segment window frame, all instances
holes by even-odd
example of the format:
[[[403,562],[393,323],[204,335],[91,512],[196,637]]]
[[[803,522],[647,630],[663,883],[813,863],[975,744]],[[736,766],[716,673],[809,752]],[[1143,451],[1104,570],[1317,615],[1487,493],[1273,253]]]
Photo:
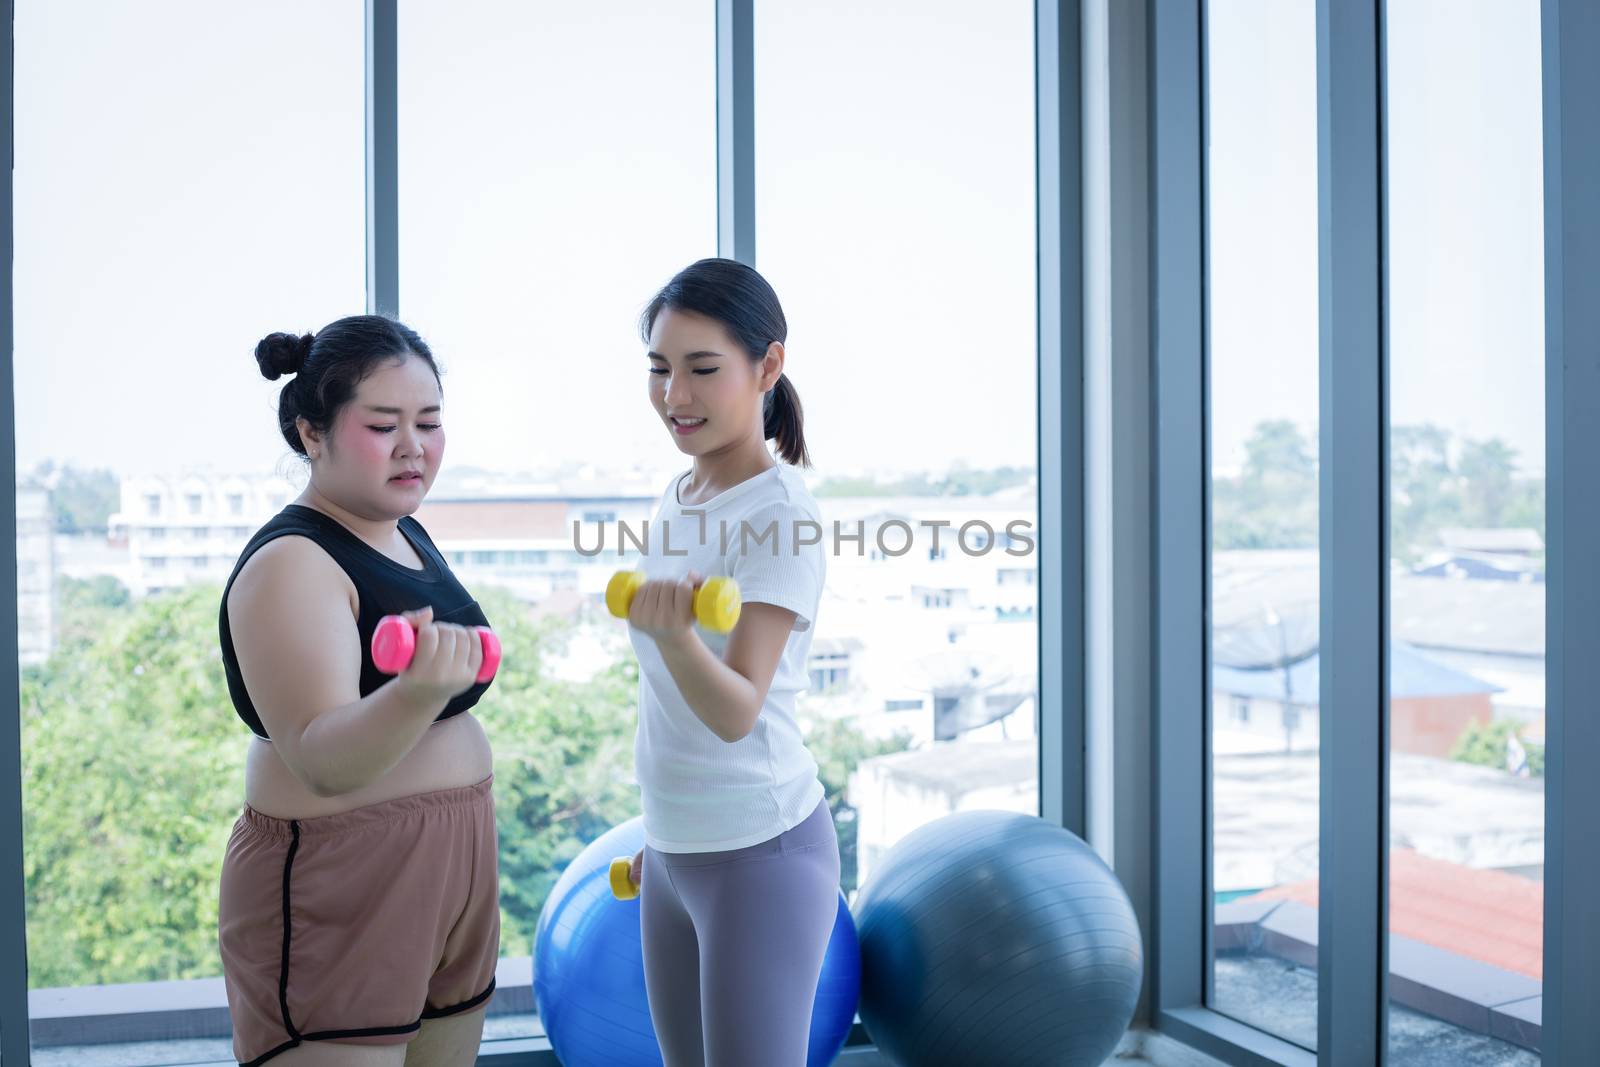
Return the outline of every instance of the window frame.
[[[1592,653],[1600,639],[1600,605],[1591,592],[1600,586],[1600,563],[1586,547],[1600,540],[1600,472],[1593,463],[1566,463],[1567,455],[1592,456],[1596,442],[1594,413],[1600,405],[1600,372],[1592,355],[1600,346],[1600,311],[1585,280],[1600,276],[1600,200],[1592,192],[1600,183],[1600,127],[1592,106],[1600,91],[1600,68],[1584,61],[1600,48],[1600,10],[1579,0],[1542,0],[1541,48],[1544,148],[1547,565],[1546,644],[1547,705],[1545,923],[1542,1049],[1548,1063],[1600,1063],[1600,952],[1600,912],[1591,889],[1600,879],[1600,843],[1583,814],[1600,810],[1600,776],[1591,771],[1600,761],[1600,717],[1567,696],[1600,692],[1600,658]],[[1568,589],[1591,591],[1569,597]]]
[[[1058,596],[1044,611],[1040,629],[1041,815],[1081,834],[1084,830],[1083,755],[1083,683],[1081,439],[1072,432],[1081,417],[1081,296],[1079,192],[1079,0],[1035,0],[1035,37],[1039,230],[1038,310],[1041,520],[1040,571],[1051,574]],[[398,158],[398,0],[364,0],[365,269],[368,313],[400,313]],[[32,1020],[27,983],[23,865],[18,627],[14,612],[0,623],[0,814],[0,1061],[28,1063]],[[754,0],[705,0],[715,4],[718,243],[720,255],[755,262]],[[214,1037],[227,1014],[218,978],[174,983],[138,983],[85,989],[93,1004],[54,1014],[40,1011],[46,1035],[95,1035],[96,1043]],[[0,422],[0,467],[15,472],[12,306],[12,172],[0,172],[3,219],[0,226]],[[515,1067],[554,1067],[557,1061],[541,1031],[529,1037],[484,1041],[477,1062]],[[0,0],[9,46],[0,51],[1,132],[9,143],[14,121],[14,0]],[[0,507],[0,592],[16,596],[16,506],[9,495]],[[531,981],[511,977],[532,966],[526,958],[502,958],[504,1010],[495,1015],[532,1012]],[[872,1061],[871,1039],[857,1020],[840,1061]]]
[[[1386,1063],[1388,1055],[1388,770],[1387,671],[1388,431],[1382,0],[1316,0],[1318,107],[1321,510],[1340,519],[1320,527],[1323,644],[1341,668],[1322,672],[1318,1045],[1316,1054],[1212,1010],[1209,634],[1209,505],[1204,0],[1151,0],[1149,32],[1152,266],[1151,322],[1157,518],[1153,589],[1157,686],[1153,745],[1156,877],[1152,993],[1156,1027],[1230,1064]],[[1600,365],[1566,355],[1600,349],[1600,312],[1580,281],[1600,271],[1600,202],[1582,193],[1600,184],[1600,128],[1588,103],[1600,94],[1600,70],[1582,60],[1600,46],[1600,11],[1572,0],[1542,0],[1547,436],[1547,745],[1562,765],[1547,763],[1542,1056],[1549,1063],[1600,1062],[1600,956],[1577,947],[1600,944],[1600,912],[1580,890],[1600,877],[1600,843],[1567,813],[1600,809],[1600,778],[1566,770],[1600,762],[1600,716],[1577,714],[1565,694],[1600,691],[1600,661],[1590,653],[1600,638],[1600,600],[1566,592],[1600,588],[1600,566],[1592,554],[1568,549],[1600,538],[1600,473],[1564,458],[1594,451],[1594,412],[1600,408]]]
[[[1082,8],[1081,0],[1035,0],[1036,246],[1037,326],[1038,554],[1039,816],[1080,836],[1087,837],[1089,796],[1086,786],[1087,696],[1084,504],[1084,288]]]
[[[21,764],[21,720],[18,618],[15,611],[7,611],[0,626],[0,765],[0,1062],[28,1063],[29,1057]],[[0,171],[0,349],[0,415],[5,424],[0,436],[0,475],[9,487],[16,484],[13,291],[14,217],[13,168],[9,161]],[[14,141],[14,0],[0,0],[6,43],[0,50],[0,136],[9,150]],[[17,514],[15,492],[0,493],[0,586],[0,598],[17,599]]]
[[[1317,2],[1321,514],[1340,514],[1340,523],[1321,523],[1322,647],[1337,650],[1345,670],[1321,672],[1321,795],[1346,798],[1320,807],[1318,1003],[1318,1053],[1213,1010],[1213,819],[1210,675],[1210,413],[1205,0],[1155,4],[1150,34],[1153,252],[1152,337],[1155,369],[1157,538],[1155,569],[1157,885],[1155,1019],[1158,1027],[1232,1064],[1382,1063],[1386,1037],[1386,857],[1383,842],[1387,753],[1383,651],[1386,537],[1381,248],[1381,146],[1377,4]]]
[[[1322,284],[1323,384],[1324,515],[1335,495],[1351,519],[1323,532],[1324,632],[1355,670],[1323,682],[1324,796],[1335,782],[1355,803],[1322,811],[1324,900],[1319,965],[1319,1057],[1206,1008],[1210,981],[1208,605],[1203,0],[1147,0],[1148,128],[1113,129],[1112,137],[1148,138],[1153,509],[1151,639],[1155,667],[1149,789],[1153,912],[1148,957],[1153,1020],[1161,1030],[1234,1064],[1296,1064],[1386,1056],[1386,726],[1382,714],[1385,607],[1386,493],[1383,304],[1381,3],[1318,0],[1319,228]],[[1564,458],[1593,452],[1600,366],[1565,355],[1600,350],[1600,309],[1583,282],[1600,274],[1600,201],[1583,193],[1600,185],[1600,130],[1589,102],[1600,96],[1600,70],[1582,59],[1600,52],[1600,11],[1572,0],[1541,0],[1545,175],[1546,362],[1548,535],[1547,708],[1544,1055],[1550,1062],[1600,1062],[1600,955],[1569,947],[1600,944],[1600,915],[1580,888],[1600,882],[1600,844],[1570,812],[1600,811],[1600,776],[1573,772],[1600,762],[1600,716],[1570,713],[1566,694],[1600,692],[1600,600],[1566,592],[1600,588],[1600,560],[1580,548],[1600,541],[1600,470]],[[1035,0],[1037,163],[1040,540],[1040,678],[1040,815],[1083,835],[1091,802],[1086,780],[1083,308],[1082,4],[1077,0]],[[25,1064],[29,1056],[16,616],[0,626],[0,685],[9,695],[0,719],[0,1059]],[[366,0],[368,302],[373,311],[399,311],[396,0]],[[717,0],[719,248],[749,262],[755,258],[752,0]],[[11,168],[4,168],[0,253],[0,418],[14,431]],[[554,1062],[537,1038],[485,1043],[483,1061],[509,1064]],[[14,2],[2,0],[9,46],[0,51],[4,136],[14,124]],[[4,495],[0,593],[16,594],[15,496]],[[14,432],[0,433],[0,467],[16,477]],[[1352,703],[1370,713],[1335,720],[1328,709]]]

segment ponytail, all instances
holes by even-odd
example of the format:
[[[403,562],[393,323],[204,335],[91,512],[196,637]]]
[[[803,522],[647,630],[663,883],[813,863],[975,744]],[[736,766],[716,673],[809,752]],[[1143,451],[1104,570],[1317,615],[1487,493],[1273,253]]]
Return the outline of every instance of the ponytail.
[[[786,375],[780,375],[774,386],[768,393],[764,406],[763,435],[766,440],[776,439],[780,457],[788,464],[810,468],[811,463],[803,433],[803,409],[797,391]]]

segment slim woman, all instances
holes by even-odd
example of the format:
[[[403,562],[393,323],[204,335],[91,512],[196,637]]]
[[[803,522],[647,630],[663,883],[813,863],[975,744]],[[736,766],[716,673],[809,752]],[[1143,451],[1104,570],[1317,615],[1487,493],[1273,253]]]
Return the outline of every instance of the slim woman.
[[[636,754],[647,846],[633,862],[633,878],[640,883],[644,967],[652,1021],[667,1067],[801,1067],[805,1062],[813,999],[838,906],[840,857],[829,805],[795,717],[795,698],[808,687],[807,661],[826,571],[818,508],[795,467],[809,465],[798,395],[785,374],[787,325],[775,292],[754,269],[734,261],[713,258],[686,267],[657,294],[644,313],[651,404],[664,432],[693,465],[666,488],[651,528],[645,583],[632,599],[629,628],[641,671]],[[712,575],[733,577],[745,602],[733,632],[719,637],[695,626],[691,607],[695,584]]]

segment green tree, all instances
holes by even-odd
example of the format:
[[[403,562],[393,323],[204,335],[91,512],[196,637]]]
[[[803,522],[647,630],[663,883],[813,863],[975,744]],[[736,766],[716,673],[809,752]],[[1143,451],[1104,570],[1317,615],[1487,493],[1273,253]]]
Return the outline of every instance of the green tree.
[[[1529,528],[1544,533],[1544,479],[1524,476],[1518,472],[1516,452],[1500,439],[1465,440],[1456,448],[1449,432],[1434,425],[1395,427],[1391,433],[1392,545],[1396,557],[1411,563],[1440,546],[1440,532],[1447,527],[1492,528]]]
[[[1246,461],[1243,474],[1245,484],[1260,491],[1270,493],[1299,492],[1316,482],[1316,461],[1310,445],[1297,425],[1289,420],[1269,420],[1258,424],[1246,445]]]
[[[1246,462],[1238,477],[1212,480],[1213,544],[1218,549],[1313,548],[1317,542],[1318,490],[1316,458],[1310,442],[1292,421],[1276,420],[1259,423],[1246,443]]]
[[[118,614],[126,610],[131,600],[129,592],[117,579],[103,575],[84,580],[62,575],[57,578],[57,645],[61,652],[93,644],[105,627],[112,624]]]
[[[1545,482],[1542,477],[1518,479],[1512,486],[1510,500],[1499,524],[1506,527],[1534,529],[1543,539],[1546,532]],[[1543,552],[1537,553],[1542,558]]]
[[[1450,463],[1450,434],[1442,428],[1431,425],[1393,427],[1390,434],[1391,520],[1391,543],[1394,556],[1409,562],[1438,546],[1438,532],[1442,527],[1460,525],[1462,521],[1459,481]]]
[[[199,587],[143,601],[132,610],[97,609],[92,626],[70,619],[65,628],[73,641],[22,683],[25,874],[31,983],[34,987],[197,977],[219,973],[216,945],[217,880],[224,846],[242,796],[242,734],[227,697],[216,637],[217,588]]]
[[[960,496],[989,494],[998,490],[1028,484],[1035,474],[1031,467],[1006,466],[990,469],[970,468],[958,462],[948,471],[938,474],[924,472],[908,474],[886,481],[868,477],[837,477],[827,479],[816,488],[817,497],[925,496]]]
[[[25,862],[31,986],[42,987],[190,978],[217,974],[217,889],[223,851],[242,802],[245,733],[229,702],[217,641],[218,587],[193,587],[114,608],[119,594],[102,584],[78,583],[63,600],[65,641],[50,662],[26,674],[22,686]],[[511,596],[491,591],[480,597],[506,648],[502,672],[477,711],[496,748],[496,788],[506,954],[527,954],[539,909],[556,874],[590,839],[638,811],[636,790],[629,779],[635,684],[632,656],[622,657],[593,681],[574,685],[541,677],[544,656],[561,639],[557,623],[535,623]]]
[[[120,508],[120,482],[112,471],[100,469],[82,470],[69,466],[57,468],[53,462],[45,462],[35,470],[33,478],[50,487],[56,532],[68,534],[107,530],[110,517]]]
[[[1519,725],[1512,720],[1501,719],[1483,723],[1473,723],[1466,728],[1451,750],[1450,758],[1454,760],[1503,770],[1507,770],[1509,738],[1519,735]],[[1526,754],[1530,777],[1544,777],[1544,745],[1522,739],[1518,738]]]
[[[1462,441],[1458,448],[1449,430],[1430,424],[1393,427],[1389,437],[1392,549],[1396,557],[1411,564],[1440,546],[1440,532],[1447,527],[1517,527],[1544,531],[1544,486],[1542,478],[1520,475],[1514,450],[1498,438]],[[1213,546],[1218,549],[1314,548],[1318,537],[1318,472],[1315,451],[1292,422],[1276,420],[1259,423],[1246,445],[1246,463],[1238,476],[1212,480]]]
[[[1464,441],[1456,467],[1462,483],[1462,516],[1465,524],[1474,527],[1499,527],[1504,524],[1514,498],[1515,451],[1496,437],[1486,441]]]
[[[25,674],[22,687],[25,868],[31,984],[34,988],[205,977],[220,973],[216,941],[218,879],[226,843],[242,802],[246,734],[229,701],[217,640],[218,587],[200,585],[130,603],[115,582],[62,582],[63,642],[50,662]],[[504,659],[495,683],[475,710],[494,746],[504,955],[530,955],[539,912],[558,874],[591,840],[640,811],[632,757],[638,682],[636,661],[619,634],[613,660],[593,678],[575,683],[551,677],[545,666],[573,633],[562,621],[538,620],[507,592],[486,589],[479,597],[504,646]],[[848,885],[854,881],[854,812],[843,800],[847,777],[861,759],[906,747],[903,738],[872,743],[846,723],[824,723],[810,733],[846,857]]]

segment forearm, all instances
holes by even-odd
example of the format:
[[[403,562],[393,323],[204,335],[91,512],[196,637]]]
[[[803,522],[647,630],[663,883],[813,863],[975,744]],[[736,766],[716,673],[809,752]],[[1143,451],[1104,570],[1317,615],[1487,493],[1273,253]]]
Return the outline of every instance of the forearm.
[[[309,786],[321,795],[336,796],[360,790],[388,773],[416,746],[448,702],[447,698],[431,696],[397,678],[360,700],[319,715],[309,723],[298,741],[298,761]]]
[[[683,698],[698,718],[722,740],[733,743],[748,735],[754,727],[764,696],[752,682],[713,654],[696,633],[688,631],[684,637],[675,641],[657,643],[669,671]]]

